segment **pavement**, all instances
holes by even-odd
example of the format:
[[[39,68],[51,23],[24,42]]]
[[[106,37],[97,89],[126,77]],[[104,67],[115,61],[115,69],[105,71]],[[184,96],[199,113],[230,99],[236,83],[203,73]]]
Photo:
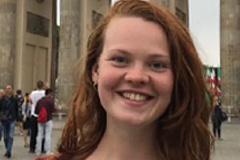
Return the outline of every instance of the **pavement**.
[[[231,123],[227,122],[223,123],[222,128],[222,136],[223,140],[222,141],[218,140],[216,141],[215,146],[214,153],[213,151],[211,160],[240,160],[240,121],[237,119],[233,119]],[[24,148],[23,143],[23,137],[18,134],[18,130],[16,128],[15,133],[14,142],[11,160],[31,160],[36,157],[36,155],[31,153],[28,153],[29,148]],[[52,136],[52,150],[54,151],[59,141],[59,140],[64,123],[64,119],[60,120],[56,118],[54,120],[54,124]],[[2,140],[0,143],[0,160],[6,160],[8,159],[4,157],[5,150]],[[211,123],[210,126],[211,128]]]
[[[12,154],[11,160],[33,160],[36,156],[35,154],[27,152],[29,151],[29,148],[24,148],[24,145],[23,136],[19,135],[19,133],[18,128],[15,128],[15,132],[13,145]],[[65,119],[59,120],[58,118],[54,118],[53,123],[52,141],[52,151],[54,152],[59,141],[61,134],[62,129],[64,124]],[[8,158],[4,157],[5,151],[3,140],[0,143],[0,160],[9,160]],[[28,137],[28,141],[29,143],[29,139]]]
[[[212,160],[240,160],[240,121],[237,119],[233,119],[231,123],[227,122],[224,122],[222,126],[222,141],[218,140],[215,143],[215,147],[214,151],[212,155]]]

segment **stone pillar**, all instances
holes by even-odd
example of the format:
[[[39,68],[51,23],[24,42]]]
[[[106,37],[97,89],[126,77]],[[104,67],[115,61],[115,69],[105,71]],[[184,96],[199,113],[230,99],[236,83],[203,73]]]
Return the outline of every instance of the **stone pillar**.
[[[0,28],[0,36],[1,34],[0,41],[0,88],[2,88],[7,84],[13,84],[14,82],[14,74],[15,46],[15,42],[16,12],[16,0],[1,0],[0,3],[0,21],[1,19]]]
[[[80,44],[80,23],[81,5],[81,1],[79,0],[61,0],[61,14],[60,35],[59,58],[59,66],[58,71],[59,71],[57,83],[57,95],[59,102],[59,104],[63,106],[61,107],[66,107],[74,92],[76,87],[76,77],[74,77],[75,72],[78,71],[73,67],[76,67],[76,64],[79,58]]]
[[[221,5],[221,23],[220,28],[221,32],[220,36],[221,50],[221,66],[222,70],[221,76],[222,98],[223,107],[224,106],[236,106],[238,102],[238,107],[240,107],[240,81],[239,83],[240,77],[240,1],[238,0],[221,0],[220,7]]]
[[[87,42],[89,36],[92,30],[97,23],[101,18],[101,17],[105,15],[108,10],[110,5],[109,0],[93,0],[89,1],[77,0],[61,0],[61,14],[60,37],[59,60],[57,87],[58,85],[57,95],[59,103],[63,107],[67,107],[72,98],[77,86],[79,69],[77,67],[77,63],[80,56],[80,52],[86,52]]]
[[[57,14],[57,4],[56,0],[53,0],[52,3],[52,50],[51,67],[51,77],[50,84],[51,88],[55,89],[56,85],[55,87],[55,81],[57,77],[58,61],[57,62],[58,58],[58,43],[57,26],[56,22]]]

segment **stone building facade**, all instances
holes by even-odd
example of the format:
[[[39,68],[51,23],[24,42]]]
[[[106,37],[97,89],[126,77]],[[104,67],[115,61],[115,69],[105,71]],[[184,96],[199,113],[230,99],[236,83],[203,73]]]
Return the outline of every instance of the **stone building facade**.
[[[0,20],[1,18],[0,29],[1,34],[0,43],[0,88],[2,88],[7,84],[13,84],[15,89],[21,89],[25,92],[29,92],[36,87],[36,83],[38,80],[42,80],[45,82],[50,82],[51,78],[52,35],[52,8],[53,0],[0,0]]]

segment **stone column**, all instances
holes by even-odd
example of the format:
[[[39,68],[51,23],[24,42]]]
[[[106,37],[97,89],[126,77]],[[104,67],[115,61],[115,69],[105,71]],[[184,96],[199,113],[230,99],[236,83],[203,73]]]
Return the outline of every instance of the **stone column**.
[[[58,43],[57,26],[56,22],[57,12],[57,4],[56,0],[53,0],[52,3],[52,49],[51,66],[51,77],[50,84],[51,88],[55,89],[56,85],[55,87],[55,81],[57,77],[58,61],[57,62],[58,58]]]
[[[221,51],[221,66],[222,70],[221,76],[222,98],[222,102],[224,106],[236,106],[238,102],[240,106],[240,81],[239,83],[240,77],[240,1],[238,0],[221,0],[220,7],[221,5],[221,23],[220,27],[221,35],[220,33]]]
[[[80,22],[81,4],[81,0],[61,0],[61,14],[60,35],[59,58],[59,62],[57,86],[57,95],[59,102],[59,104],[63,106],[61,107],[66,107],[74,92],[76,87],[76,80],[74,76],[74,75],[77,70],[73,67],[76,67],[76,64],[79,58],[80,44]]]
[[[0,3],[0,21],[1,19],[0,28],[0,78],[0,88],[2,88],[7,84],[13,84],[14,82],[14,75],[15,45],[15,40],[16,14],[16,0],[1,0]]]

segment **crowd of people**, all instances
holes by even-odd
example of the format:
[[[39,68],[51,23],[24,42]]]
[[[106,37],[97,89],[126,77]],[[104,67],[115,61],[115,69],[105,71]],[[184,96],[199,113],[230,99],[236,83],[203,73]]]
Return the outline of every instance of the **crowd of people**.
[[[17,90],[15,96],[14,93],[13,85],[7,84],[4,89],[0,89],[0,140],[4,139],[3,140],[4,145],[6,150],[4,157],[11,158],[12,154],[12,150],[14,138],[14,131],[17,127],[20,135],[23,136],[23,143],[25,148],[29,148],[29,153],[34,153],[37,155],[44,153],[48,155],[51,154],[51,136],[53,124],[52,121],[52,115],[55,111],[55,105],[53,95],[53,91],[51,88],[47,88],[42,81],[37,81],[37,88],[30,93],[25,93],[24,97],[21,90]],[[30,139],[28,141],[28,135],[30,135]]]

